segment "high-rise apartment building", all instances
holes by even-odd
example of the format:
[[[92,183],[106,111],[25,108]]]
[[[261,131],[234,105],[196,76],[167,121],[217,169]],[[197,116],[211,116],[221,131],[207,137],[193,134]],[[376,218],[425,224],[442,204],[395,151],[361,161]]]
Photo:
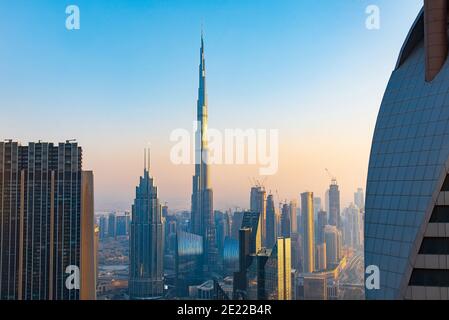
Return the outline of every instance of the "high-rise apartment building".
[[[82,171],[82,150],[77,143],[67,142],[56,145],[44,142],[30,143],[25,147],[16,142],[8,141],[0,144],[0,299],[13,300],[62,300],[95,299],[94,236],[93,189],[93,173]]]

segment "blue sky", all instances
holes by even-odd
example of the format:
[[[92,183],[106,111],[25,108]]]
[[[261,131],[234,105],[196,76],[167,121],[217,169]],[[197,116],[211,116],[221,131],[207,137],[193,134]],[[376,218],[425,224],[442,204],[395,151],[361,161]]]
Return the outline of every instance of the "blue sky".
[[[167,165],[170,132],[176,128],[190,128],[194,118],[198,82],[199,44],[201,24],[205,34],[210,126],[217,128],[280,128],[282,149],[280,175],[268,179],[268,188],[280,190],[283,198],[297,198],[300,192],[311,190],[323,196],[328,180],[323,167],[328,167],[339,178],[343,193],[343,203],[349,202],[356,187],[364,186],[371,137],[382,95],[403,41],[422,4],[421,0],[169,0],[72,0],[0,0],[0,138],[10,138],[24,142],[38,140],[60,141],[76,137],[84,149],[84,165],[96,172],[97,210],[127,209],[130,205],[135,185],[142,170],[141,151],[150,141],[153,149],[153,166],[162,198],[177,209],[188,208],[193,168],[173,168]],[[214,168],[212,174],[217,208],[248,205],[249,176],[256,176],[254,167],[244,172],[238,169]],[[81,30],[69,31],[65,28],[65,7],[72,4],[78,5],[81,13]],[[365,9],[370,4],[379,5],[381,17],[381,30],[370,31],[365,28]]]

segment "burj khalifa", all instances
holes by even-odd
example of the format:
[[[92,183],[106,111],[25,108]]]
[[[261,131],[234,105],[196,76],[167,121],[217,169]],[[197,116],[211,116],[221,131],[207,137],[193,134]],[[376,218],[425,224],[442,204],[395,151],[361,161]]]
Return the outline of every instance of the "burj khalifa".
[[[217,252],[215,238],[215,231],[213,209],[213,192],[210,186],[209,178],[207,126],[208,122],[208,108],[206,88],[206,69],[205,64],[204,41],[203,35],[201,35],[200,63],[199,70],[199,85],[197,107],[197,117],[195,139],[195,174],[193,177],[193,188],[191,202],[191,232],[203,237],[203,258],[201,262],[203,272],[208,272],[212,271],[216,265]]]

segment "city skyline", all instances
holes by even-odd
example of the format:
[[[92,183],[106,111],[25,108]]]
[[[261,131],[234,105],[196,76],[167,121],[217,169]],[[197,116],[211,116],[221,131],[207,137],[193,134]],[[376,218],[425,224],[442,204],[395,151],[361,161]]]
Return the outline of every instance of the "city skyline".
[[[76,137],[86,152],[85,166],[96,173],[96,211],[130,210],[134,178],[141,170],[140,152],[150,141],[153,152],[153,170],[159,186],[161,202],[167,201],[171,210],[188,210],[190,206],[191,173],[194,165],[176,166],[169,162],[170,147],[169,134],[176,128],[190,129],[194,115],[197,54],[196,42],[202,21],[208,43],[210,115],[209,124],[215,128],[272,128],[280,130],[279,173],[267,179],[266,189],[279,192],[282,199],[299,200],[300,193],[308,190],[323,198],[330,181],[323,169],[327,167],[337,176],[342,194],[342,206],[353,201],[353,192],[359,187],[364,187],[373,125],[383,89],[401,42],[420,7],[420,1],[391,3],[380,0],[378,4],[382,11],[382,28],[376,32],[364,28],[366,0],[354,5],[318,2],[285,1],[280,7],[273,1],[262,1],[255,9],[250,1],[241,2],[241,13],[232,12],[230,3],[193,1],[191,7],[182,5],[177,1],[168,1],[165,6],[147,1],[137,1],[130,4],[114,3],[129,14],[129,18],[117,15],[108,4],[89,4],[85,1],[79,1],[82,22],[80,31],[68,32],[64,27],[64,7],[44,0],[39,7],[30,9],[23,1],[1,4],[2,25],[8,23],[14,31],[5,35],[8,46],[2,45],[0,65],[6,77],[0,80],[1,104],[9,107],[0,121],[0,136],[18,141],[59,141]],[[257,177],[257,166],[221,166],[211,165],[211,183],[214,187],[214,202],[217,209],[249,206],[246,195],[249,186],[248,177]],[[337,64],[326,62],[330,57],[319,53],[327,46],[343,46],[348,32],[360,41],[350,47],[356,53],[349,59],[355,63],[348,72],[366,78],[367,87],[350,93],[342,88],[358,78],[348,79],[339,68],[350,67],[347,52],[333,58]],[[54,120],[75,109],[85,116],[77,128],[69,124],[47,128],[45,119]],[[314,26],[324,42],[309,47],[300,45],[291,39],[311,40],[303,31]],[[338,20],[348,16],[353,18],[354,24],[345,24],[330,38],[325,30],[338,26]],[[42,121],[24,121],[20,126],[10,126],[22,112]],[[284,19],[273,18],[271,29],[263,25],[263,20],[273,9]],[[326,68],[329,78],[338,77],[341,83],[335,87],[318,76]],[[322,25],[318,25],[306,13],[312,10],[323,13]],[[305,62],[312,58],[323,61],[317,65],[318,71],[315,75]],[[325,88],[336,99],[330,100],[317,96],[318,87]],[[231,26],[223,27],[223,8],[228,12]],[[33,38],[29,37],[23,18],[34,29]],[[185,16],[185,24],[173,23],[182,12]],[[43,94],[48,87],[57,88],[51,97]],[[339,134],[338,144],[331,142],[336,130]],[[31,53],[24,49],[31,45],[37,48]],[[31,66],[28,61],[41,61],[39,65]],[[136,35],[135,39],[124,37],[130,32]],[[158,117],[157,123],[149,124],[154,117]],[[80,119],[78,114],[73,114],[74,120]],[[265,40],[272,41],[270,49]],[[394,13],[400,9],[399,19]],[[271,117],[276,108],[277,117]]]

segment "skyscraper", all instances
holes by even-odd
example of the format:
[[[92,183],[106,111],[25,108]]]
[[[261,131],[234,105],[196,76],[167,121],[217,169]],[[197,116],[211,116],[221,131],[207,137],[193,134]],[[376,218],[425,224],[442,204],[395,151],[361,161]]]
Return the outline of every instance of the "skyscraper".
[[[270,249],[275,245],[277,233],[276,232],[277,227],[276,224],[276,215],[274,202],[273,197],[274,196],[270,194],[267,198],[266,205],[266,247]]]
[[[108,237],[112,238],[116,238],[116,234],[117,220],[116,213],[110,213],[108,217]]]
[[[93,189],[93,173],[82,171],[82,150],[77,143],[68,142],[56,145],[44,142],[30,143],[26,146],[22,146],[15,142],[0,142],[0,299],[27,300],[62,300],[95,299],[94,242]],[[79,277],[68,277],[75,275],[79,270]]]
[[[298,232],[297,217],[297,203],[295,200],[291,200],[289,204],[290,218],[290,224],[291,222],[290,231],[292,233],[296,233]]]
[[[322,205],[321,198],[319,197],[314,197],[313,201],[314,205],[314,216],[316,220],[318,213],[318,212],[322,210]]]
[[[260,250],[262,246],[261,229],[261,218],[259,212],[254,212],[248,211],[250,212],[245,212],[243,218],[242,222],[241,229],[246,229],[250,230],[250,254],[257,254],[259,250]]]
[[[313,198],[313,192],[306,192],[301,194],[302,221],[303,249],[303,273],[310,273],[314,272],[315,268],[315,244],[314,221]]]
[[[333,178],[330,186],[329,189],[329,211],[328,223],[331,225],[337,226],[337,228],[340,228],[340,194],[339,187],[336,180],[334,179]]]
[[[281,220],[281,237],[285,237],[290,238],[291,234],[291,220],[290,206],[286,203],[282,205]]]
[[[319,271],[323,271],[327,269],[326,247],[326,243],[316,244],[316,269]]]
[[[316,238],[317,244],[321,244],[325,242],[324,235],[324,229],[327,224],[327,212],[323,211],[319,211],[317,217],[317,223]]]
[[[260,214],[261,222],[260,230],[261,232],[262,245],[265,246],[266,244],[266,198],[267,198],[265,189],[261,186],[255,186],[251,188],[250,201],[250,211],[254,212],[258,212]]]
[[[339,238],[338,229],[334,226],[327,225],[324,230],[326,247],[326,263],[328,268],[330,268],[334,267],[338,264],[339,258],[339,241],[338,236]]]
[[[144,168],[144,173],[140,180],[139,184],[136,188],[136,195],[132,209],[130,244],[129,294],[131,299],[145,300],[146,299],[157,299],[163,297],[163,236],[161,206],[158,197],[158,191],[153,179],[150,175],[150,162],[148,157],[148,165]]]
[[[203,242],[203,271],[212,271],[216,266],[217,250],[215,246],[215,232],[213,212],[213,192],[210,186],[209,179],[208,156],[208,142],[207,137],[208,115],[208,107],[206,87],[206,71],[204,45],[203,34],[201,38],[198,99],[197,104],[197,128],[195,136],[195,174],[193,178],[193,188],[191,200],[191,229],[192,233],[202,236]]]
[[[394,70],[388,83],[380,109],[373,138],[368,172],[365,215],[365,266],[376,265],[380,270],[380,290],[366,290],[366,299],[448,299],[449,275],[449,258],[447,224],[449,220],[449,204],[448,200],[449,182],[448,174],[449,148],[449,106],[447,95],[449,91],[448,36],[448,2],[444,0],[424,0],[424,10],[420,12],[403,45]]]
[[[365,204],[364,193],[362,188],[358,188],[356,192],[354,194],[354,204],[360,209],[364,209]]]
[[[240,239],[239,238],[239,231],[242,225],[243,215],[244,217],[244,212],[234,212],[233,216],[232,214],[231,233],[231,237],[236,240]]]
[[[99,218],[100,237],[101,240],[105,239],[107,237],[108,221],[107,217],[103,215],[102,214]]]

